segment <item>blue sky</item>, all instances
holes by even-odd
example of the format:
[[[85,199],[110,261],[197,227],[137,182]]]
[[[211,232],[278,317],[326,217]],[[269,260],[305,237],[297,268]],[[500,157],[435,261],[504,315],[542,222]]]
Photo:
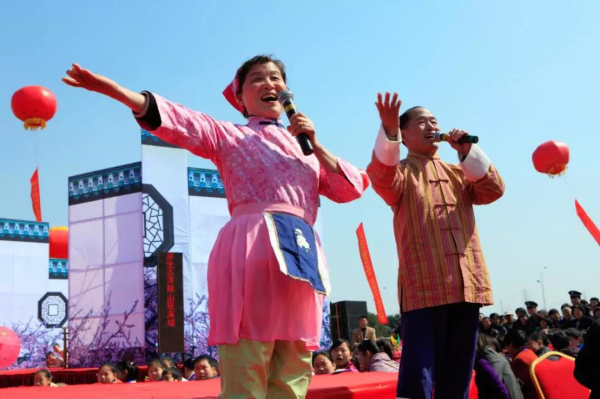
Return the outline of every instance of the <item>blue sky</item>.
[[[67,1],[14,1],[0,13],[1,58],[0,106],[0,217],[34,219],[29,198],[29,178],[38,163],[40,171],[43,218],[54,226],[67,224],[67,176],[141,160],[138,127],[126,108],[109,99],[64,85],[60,79],[73,61],[109,77],[134,90],[147,89],[223,120],[244,121],[220,94],[242,61],[259,53],[274,53],[287,64],[289,83],[300,109],[314,120],[319,138],[334,153],[363,168],[368,164],[379,122],[374,103],[378,91],[398,91],[405,108],[420,104],[433,110],[443,129],[462,128],[481,137],[480,143],[506,181],[506,195],[496,203],[476,209],[477,222],[494,289],[496,305],[484,311],[513,310],[529,298],[543,305],[539,275],[543,268],[547,305],[553,308],[568,300],[568,290],[577,289],[589,296],[600,296],[600,250],[574,213],[574,198],[578,198],[593,220],[600,224],[600,189],[597,168],[600,162],[592,138],[598,134],[600,39],[600,3],[591,0],[572,3],[551,1],[505,2],[461,1],[380,1],[229,2],[231,1],[109,1],[86,3]],[[343,205],[323,202],[324,240],[333,279],[333,300],[367,300],[371,311],[374,307],[358,254],[355,229],[363,221],[387,312],[398,312],[396,296],[397,257],[392,228],[392,213],[371,189],[359,202]],[[45,131],[25,132],[10,110],[10,97],[20,87],[34,84],[48,87],[58,96],[58,112]],[[567,175],[553,180],[534,171],[530,155],[539,144],[552,139],[567,142],[572,153]],[[448,146],[443,145],[439,155],[451,163],[457,159]],[[210,166],[209,162],[190,156],[192,166]]]

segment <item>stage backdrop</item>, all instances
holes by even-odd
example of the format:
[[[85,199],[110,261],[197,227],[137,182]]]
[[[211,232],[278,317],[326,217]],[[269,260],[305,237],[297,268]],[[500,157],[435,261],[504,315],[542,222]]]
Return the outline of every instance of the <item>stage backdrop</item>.
[[[74,367],[87,366],[96,366],[104,362],[127,358],[141,362],[145,361],[144,348],[145,331],[144,320],[143,226],[141,164],[136,163],[76,176],[69,178],[69,233],[70,237],[69,254],[70,265],[69,282],[70,295],[69,324],[69,341],[70,365]]]
[[[188,168],[188,151],[173,146],[142,130],[142,162],[76,176],[69,178],[70,270],[69,282],[71,297],[69,324],[71,331],[71,359],[74,365],[96,366],[106,361],[114,361],[126,358],[142,362],[146,359],[158,356],[157,327],[157,255],[162,252],[183,253],[184,332],[186,357],[204,354],[217,355],[216,348],[206,345],[210,323],[207,308],[207,265],[209,254],[220,230],[230,219],[222,180],[216,170]],[[330,346],[329,319],[329,305],[325,303],[322,346]],[[321,219],[314,228],[321,234]],[[170,354],[178,359],[180,354]]]
[[[53,343],[59,343],[62,348],[62,326],[67,323],[68,303],[68,261],[64,259],[49,259],[49,224],[45,223],[0,218],[0,326],[13,330],[20,339],[21,349],[17,360],[7,368],[24,368],[39,367],[45,363],[45,354],[50,351]]]

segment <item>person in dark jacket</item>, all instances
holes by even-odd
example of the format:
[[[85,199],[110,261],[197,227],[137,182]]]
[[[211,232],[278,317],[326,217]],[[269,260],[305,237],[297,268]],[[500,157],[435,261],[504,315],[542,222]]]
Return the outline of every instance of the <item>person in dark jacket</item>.
[[[502,325],[500,316],[496,313],[492,313],[491,315],[490,313],[491,328],[496,330],[498,331],[498,335],[499,337],[503,337],[507,334],[507,329]]]
[[[573,314],[574,318],[570,320],[569,327],[571,328],[575,328],[581,331],[586,331],[593,323],[593,319],[586,315],[586,309],[581,305],[573,307]]]
[[[478,338],[475,366],[476,375],[475,380],[478,390],[478,395],[479,399],[498,399],[502,398],[517,399],[523,399],[523,395],[516,378],[507,359],[502,355],[493,350],[490,344],[493,339],[481,333]]]
[[[570,338],[565,331],[561,331],[553,333],[550,337],[550,340],[555,351],[557,351],[572,357],[576,358],[579,352],[579,348],[576,346],[570,347]]]
[[[534,331],[528,335],[527,340],[527,347],[534,352],[539,357],[551,350],[548,347],[548,339],[546,335],[540,331]]]
[[[560,321],[561,317],[560,312],[556,309],[551,309],[548,314],[549,322],[549,327],[551,331],[559,331],[560,329]]]
[[[592,325],[585,336],[584,345],[575,362],[575,368],[574,375],[578,382],[592,390],[590,399],[600,399],[600,320],[596,320]]]
[[[511,357],[511,368],[517,378],[523,383],[522,388],[523,395],[525,399],[537,399],[536,391],[529,371],[532,363],[537,359],[535,353],[527,348],[527,338],[524,331],[513,330],[508,333],[504,340],[507,352]]]

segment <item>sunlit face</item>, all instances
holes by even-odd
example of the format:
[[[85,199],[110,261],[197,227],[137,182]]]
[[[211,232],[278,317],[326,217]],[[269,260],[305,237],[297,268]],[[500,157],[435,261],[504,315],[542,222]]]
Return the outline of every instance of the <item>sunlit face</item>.
[[[359,320],[359,325],[362,330],[368,326],[368,319],[366,318],[362,318],[360,319]]]
[[[341,369],[347,368],[349,363],[352,358],[352,353],[349,348],[347,344],[344,343],[339,346],[331,351],[331,355],[336,365],[336,368]]]
[[[248,115],[274,119],[279,118],[283,109],[277,98],[279,93],[287,88],[280,70],[274,63],[270,62],[265,64],[257,64],[252,67],[247,75],[242,87],[242,92],[237,96],[246,109]]]
[[[148,376],[150,381],[157,381],[161,380],[162,374],[164,370],[165,369],[156,365],[153,364],[148,367]]]
[[[114,383],[117,379],[117,377],[110,367],[106,366],[102,366],[99,370],[97,375],[97,379],[99,383],[106,384],[110,384]]]
[[[571,319],[572,315],[572,313],[571,308],[567,307],[566,307],[562,309],[563,317],[567,319]]]
[[[313,362],[313,370],[316,375],[327,374],[331,374],[335,371],[335,367],[331,360],[325,356],[321,354],[321,355],[316,356]]]
[[[576,307],[573,311],[573,315],[574,315],[576,319],[581,319],[583,316],[583,314],[580,308]]]
[[[535,352],[542,348],[543,344],[541,341],[536,341],[529,339],[528,338],[527,348]]]
[[[43,373],[36,373],[34,376],[34,386],[50,386],[51,382],[51,379],[47,378],[45,374]]]
[[[202,380],[211,379],[215,378],[218,374],[218,370],[211,366],[207,360],[201,360],[195,364],[194,368],[195,374],[195,380]]]
[[[440,131],[437,120],[433,114],[427,108],[417,108],[411,112],[409,120],[402,129],[402,140],[410,151],[422,155],[432,155],[436,153],[438,148],[439,142],[434,141],[434,133]]]

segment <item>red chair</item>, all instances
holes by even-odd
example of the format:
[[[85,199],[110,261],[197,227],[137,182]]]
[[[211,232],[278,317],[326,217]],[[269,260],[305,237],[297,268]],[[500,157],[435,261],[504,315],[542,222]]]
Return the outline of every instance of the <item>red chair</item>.
[[[579,384],[574,377],[575,359],[559,352],[552,351],[545,354],[533,362],[530,368],[531,377],[539,398],[542,399],[588,399],[590,395],[590,390]],[[560,357],[554,361],[547,358],[553,356]]]
[[[472,377],[470,385],[469,394],[469,399],[478,399],[478,391],[477,386],[475,382],[476,373],[477,372],[473,371]]]

